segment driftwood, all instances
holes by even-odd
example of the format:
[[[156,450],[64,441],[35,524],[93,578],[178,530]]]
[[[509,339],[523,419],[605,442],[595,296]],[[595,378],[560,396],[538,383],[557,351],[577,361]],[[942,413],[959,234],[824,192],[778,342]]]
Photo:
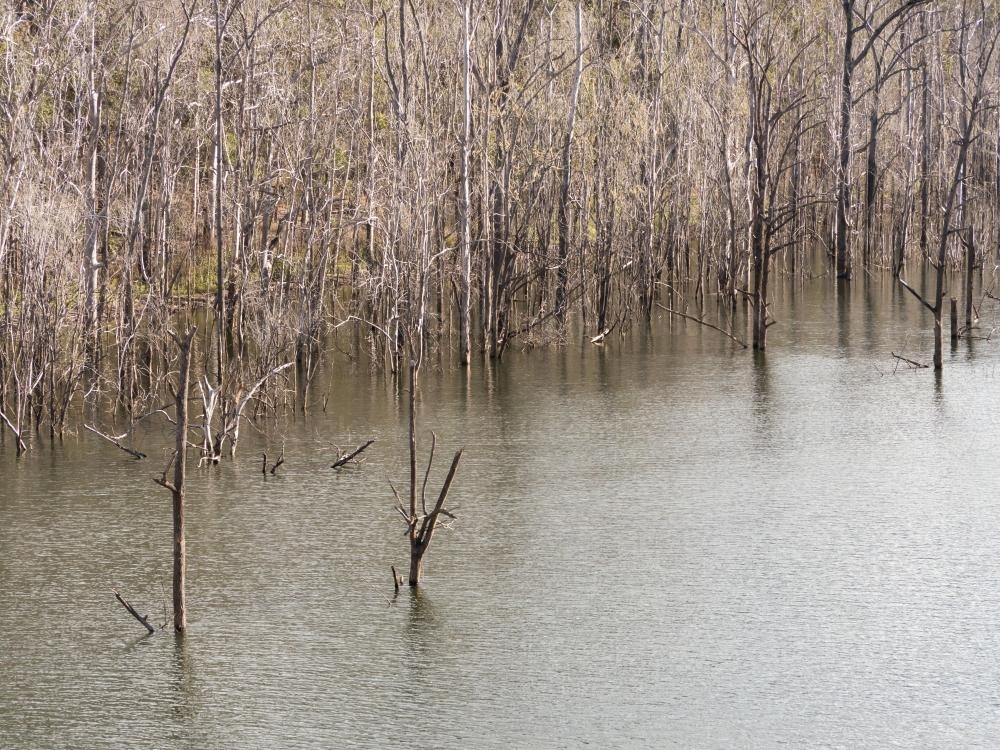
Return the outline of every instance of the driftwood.
[[[892,352],[892,356],[898,360],[906,363],[915,368],[926,368],[930,367],[926,364],[918,362]]]
[[[700,324],[718,332],[722,334],[745,349],[749,346],[736,336],[718,326],[696,317],[676,310],[657,303],[657,306],[669,313]],[[766,325],[771,325],[775,322],[772,321]]]
[[[148,615],[140,615],[136,610],[118,591],[119,590],[113,588],[112,590],[117,600],[135,619],[147,629],[150,634],[154,633],[155,629],[148,621]]]
[[[144,459],[148,456],[141,452],[128,447],[120,442],[121,439],[127,436],[127,432],[117,437],[105,434],[101,432],[92,426],[84,424],[84,428],[116,446],[116,447],[132,456],[138,460]]]
[[[369,440],[354,450],[346,454],[341,455],[330,467],[335,469],[339,468],[351,461],[375,442],[375,438]]]

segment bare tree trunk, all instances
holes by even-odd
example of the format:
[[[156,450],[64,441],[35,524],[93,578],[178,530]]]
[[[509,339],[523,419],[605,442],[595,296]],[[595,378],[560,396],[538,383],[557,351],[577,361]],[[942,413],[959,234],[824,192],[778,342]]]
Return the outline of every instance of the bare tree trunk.
[[[180,633],[185,632],[187,627],[185,590],[186,584],[186,546],[184,522],[184,513],[186,470],[186,451],[188,420],[188,410],[187,405],[190,381],[190,370],[192,355],[192,343],[195,330],[193,327],[178,344],[181,351],[181,359],[178,390],[176,400],[177,421],[176,450],[173,497],[173,602],[175,630]]]
[[[463,132],[461,148],[462,157],[461,196],[459,211],[460,231],[460,241],[459,364],[467,367],[470,363],[471,337],[470,309],[471,305],[471,239],[470,216],[471,209],[470,160],[472,129],[472,112],[471,9],[471,0],[461,0],[463,15]]]
[[[88,99],[86,179],[87,234],[84,253],[85,300],[84,305],[84,340],[85,366],[92,376],[96,376],[97,362],[98,286],[100,265],[99,252],[101,232],[100,205],[98,186],[100,129],[101,125],[101,99],[96,80],[96,53],[95,30],[91,25],[90,88]]]
[[[187,434],[189,418],[187,405],[190,383],[190,374],[194,337],[196,330],[193,326],[182,336],[171,334],[180,351],[180,366],[177,389],[175,394],[176,422],[175,452],[173,458],[174,475],[172,481],[165,479],[168,468],[156,482],[172,492],[173,547],[173,610],[175,631],[183,634],[187,629],[185,590],[186,576],[186,547],[184,521]]]
[[[979,263],[977,254],[974,228],[970,225],[963,234],[963,241],[966,246],[965,303],[965,326],[967,334],[972,329],[974,321],[974,306],[973,302],[974,280],[975,271]]]
[[[566,131],[564,136],[563,147],[560,192],[558,210],[558,258],[557,285],[555,299],[555,309],[560,316],[564,315],[566,306],[566,291],[568,276],[568,252],[570,236],[569,203],[570,186],[572,174],[572,149],[583,68],[582,17],[582,1],[578,0],[575,11],[576,64]]]
[[[876,41],[888,31],[889,37],[898,32],[907,14],[928,0],[906,0],[891,10],[879,21],[874,16],[876,12],[882,10],[885,6],[864,4],[859,10],[857,0],[842,0],[845,28],[842,56],[840,118],[837,146],[838,150],[838,160],[836,178],[836,222],[835,239],[836,271],[839,278],[850,279],[854,270],[850,239],[851,184],[851,123],[854,104],[853,80],[855,71],[871,52]],[[855,54],[854,47],[856,34],[863,31],[867,33],[860,50]]]
[[[930,210],[930,188],[931,130],[929,64],[925,58],[922,67],[921,103],[921,117],[922,133],[920,167],[920,223],[919,244],[921,259],[925,261],[928,257],[928,226]]]
[[[222,56],[221,47],[224,28],[220,0],[214,1],[215,22],[215,43],[214,47],[215,59],[215,97],[214,192],[213,196],[216,252],[216,319],[217,356],[216,360],[217,382],[221,384],[223,376],[223,365],[225,348],[226,310],[224,286],[224,264],[222,208],[223,151],[224,145],[221,100],[222,86]]]
[[[942,222],[935,265],[936,277],[933,305],[900,278],[900,283],[922,303],[934,315],[934,345],[933,366],[936,371],[943,370],[943,343],[942,322],[944,310],[945,282],[949,241],[953,232],[952,228],[961,197],[962,185],[966,169],[969,149],[973,140],[977,120],[985,109],[984,100],[987,95],[984,84],[998,41],[997,36],[984,37],[976,64],[976,74],[972,85],[962,89],[958,105],[962,107],[959,130],[958,149],[954,163],[953,172],[942,209]],[[962,35],[959,54],[961,67],[968,66],[967,28],[963,6]]]
[[[849,241],[850,199],[850,158],[851,154],[850,133],[853,104],[852,81],[855,64],[853,48],[855,31],[854,0],[843,0],[842,5],[845,17],[845,35],[842,53],[840,120],[838,139],[838,162],[836,194],[837,201],[836,212],[836,228],[835,239],[836,271],[839,278],[849,279],[852,274],[852,261]]]

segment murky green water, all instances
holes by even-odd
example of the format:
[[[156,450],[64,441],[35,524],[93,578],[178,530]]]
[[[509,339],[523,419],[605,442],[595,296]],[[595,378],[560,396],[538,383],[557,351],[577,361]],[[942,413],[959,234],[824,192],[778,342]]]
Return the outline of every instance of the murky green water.
[[[663,324],[600,348],[574,340],[562,349],[514,353],[495,369],[424,371],[420,423],[439,435],[439,478],[453,449],[464,443],[467,453],[452,492],[461,519],[433,542],[423,591],[393,599],[389,566],[406,562],[405,542],[387,483],[405,481],[405,408],[391,382],[344,366],[316,388],[328,408],[259,436],[247,429],[236,462],[193,471],[188,485],[190,635],[180,642],[167,632],[148,637],[113,600],[112,585],[162,621],[170,586],[169,496],[150,480],[165,464],[168,427],[140,436],[150,460],[137,462],[85,432],[54,449],[39,443],[19,461],[7,439],[0,451],[0,747],[10,750],[45,748],[549,748],[992,747],[1000,731],[1000,382],[1000,340],[963,343],[947,355],[944,376],[898,368],[891,351],[929,362],[929,318],[887,281],[857,281],[850,297],[837,298],[826,280],[782,291],[765,360],[692,323]],[[372,434],[379,438],[362,466],[337,473],[329,469],[336,447],[354,446]],[[273,478],[260,475],[260,450],[275,454],[283,445],[287,462]],[[983,336],[998,317],[994,303],[983,302]]]

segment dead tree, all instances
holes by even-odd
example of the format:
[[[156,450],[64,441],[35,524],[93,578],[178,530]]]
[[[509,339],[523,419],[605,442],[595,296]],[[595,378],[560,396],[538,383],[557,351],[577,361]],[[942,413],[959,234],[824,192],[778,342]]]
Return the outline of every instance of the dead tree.
[[[184,525],[184,515],[188,410],[187,405],[190,381],[190,371],[195,330],[193,326],[182,336],[170,333],[180,352],[180,369],[175,397],[176,409],[176,447],[171,462],[174,468],[173,482],[167,480],[168,464],[161,477],[155,478],[155,482],[171,492],[173,504],[173,601],[174,627],[176,632],[183,634],[187,628],[185,593],[186,563],[186,549]]]
[[[838,277],[848,279],[852,277],[852,255],[849,241],[851,202],[851,128],[854,105],[854,80],[857,69],[866,60],[877,40],[884,35],[891,36],[897,33],[905,22],[907,14],[928,0],[908,0],[894,7],[891,3],[866,0],[861,4],[856,0],[842,0],[845,23],[842,52],[840,119],[837,147],[835,247],[836,269]],[[855,43],[861,44],[860,50],[855,53]]]
[[[409,510],[405,508],[394,487],[393,491],[396,501],[396,509],[406,524],[410,548],[410,566],[408,580],[409,586],[416,587],[421,583],[424,557],[442,515],[450,519],[456,519],[453,510],[445,509],[444,504],[457,471],[464,448],[457,451],[433,508],[429,512],[426,503],[426,486],[433,462],[436,437],[432,435],[432,445],[422,486],[420,490],[418,507],[416,484],[416,445],[412,420],[413,412],[411,395],[410,457],[410,477]]]
[[[36,373],[33,359],[28,358],[26,375],[22,377],[17,368],[20,362],[14,362],[8,365],[16,386],[14,397],[13,409],[9,415],[0,407],[0,420],[10,429],[15,441],[16,453],[18,457],[28,450],[25,440],[25,433],[30,424],[30,414],[28,413],[31,395],[40,383],[45,373],[44,369],[40,369]]]
[[[268,379],[293,366],[295,362],[288,362],[266,371],[253,386],[245,389],[241,386],[239,376],[235,371],[222,379],[222,385],[216,387],[212,386],[207,375],[197,382],[203,403],[202,421],[199,427],[202,433],[202,460],[219,464],[226,441],[230,443],[230,458],[234,457],[239,441],[240,426],[247,406]],[[213,428],[217,413],[221,418],[221,426],[217,432]]]
[[[799,200],[788,194],[791,190],[787,176],[795,164],[796,144],[804,132],[816,126],[807,122],[806,96],[793,82],[795,69],[801,65],[802,54],[812,40],[789,53],[775,30],[775,12],[760,11],[749,14],[736,26],[736,43],[745,56],[748,124],[745,143],[748,168],[749,241],[753,273],[752,304],[752,343],[754,350],[765,350],[767,329],[774,322],[768,320],[769,279],[773,257],[790,243],[778,243],[779,234],[792,220]]]
[[[460,271],[459,276],[459,364],[464,367],[470,365],[471,335],[471,267],[472,241],[470,217],[472,205],[471,183],[470,179],[472,135],[472,56],[471,41],[473,33],[470,2],[462,2],[463,20],[463,131],[461,145],[461,180],[459,210]]]
[[[866,268],[874,261],[876,239],[875,234],[879,215],[876,204],[879,185],[883,180],[885,167],[879,164],[879,149],[881,133],[885,124],[902,110],[903,104],[899,103],[883,113],[883,97],[890,81],[904,74],[912,73],[913,69],[906,64],[907,58],[926,38],[926,33],[899,33],[899,39],[882,39],[872,49],[870,54],[873,70],[873,77],[866,90],[859,93],[859,98],[867,94],[870,99],[868,119],[868,139],[865,147],[866,155],[864,189],[864,217],[863,263]],[[901,264],[893,260],[893,272],[898,275]],[[900,221],[907,221],[909,216],[903,215]]]
[[[583,53],[582,3],[578,0],[575,10],[575,69],[566,127],[563,140],[557,215],[558,239],[558,260],[555,305],[557,312],[562,319],[566,311],[566,296],[568,281],[568,260],[571,224],[569,212],[570,198],[570,188],[573,168],[572,155],[581,81],[584,67]]]
[[[991,72],[991,63],[998,40],[995,35],[985,33],[982,25],[973,23],[970,27],[963,24],[959,56],[963,70],[968,70],[969,42],[965,35],[978,35],[980,48],[973,75],[961,92],[960,119],[957,136],[957,147],[952,176],[945,199],[941,216],[941,228],[936,259],[933,263],[936,273],[933,303],[900,277],[900,284],[933,314],[934,321],[934,368],[937,372],[943,369],[943,342],[942,321],[944,309],[945,287],[949,244],[952,234],[957,233],[961,236],[968,233],[961,226],[955,227],[965,175],[969,149],[973,140],[977,122],[988,108],[987,103],[986,76]]]

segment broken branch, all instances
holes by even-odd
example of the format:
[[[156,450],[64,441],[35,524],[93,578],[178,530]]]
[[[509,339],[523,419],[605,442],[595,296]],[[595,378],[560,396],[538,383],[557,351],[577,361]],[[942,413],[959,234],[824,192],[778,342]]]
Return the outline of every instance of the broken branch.
[[[928,365],[907,358],[901,355],[891,352],[892,356],[898,360],[906,363],[915,368],[927,368]]]
[[[375,439],[371,439],[350,453],[340,456],[331,467],[335,469],[343,466],[352,460],[375,442]]]
[[[909,285],[906,281],[901,278],[897,279],[903,287],[909,292],[925,307],[932,312],[936,312],[935,307],[928,302],[918,291]]]
[[[457,450],[434,508],[432,512],[424,518],[418,537],[419,543],[424,548],[429,545],[438,517],[441,513],[451,485],[456,473],[464,448]]]
[[[660,303],[656,303],[658,307],[671,314],[696,322],[722,334],[745,349],[747,344],[731,333],[725,330],[720,327],[691,315],[666,307]]]
[[[124,598],[120,594],[116,589],[112,588],[113,593],[120,604],[141,624],[147,629],[150,634],[154,633],[155,629],[148,621],[148,615],[143,616],[139,614],[131,604]]]
[[[177,454],[176,450],[171,456],[170,460],[164,469],[162,475],[159,477],[154,477],[153,481],[163,487],[172,492],[175,492],[175,485],[168,480],[167,479],[167,474],[173,464]]]
[[[116,446],[116,447],[132,456],[138,460],[144,459],[148,456],[141,452],[128,447],[120,442],[121,438],[126,437],[123,435],[116,437],[105,434],[90,425],[84,424],[84,428]]]

